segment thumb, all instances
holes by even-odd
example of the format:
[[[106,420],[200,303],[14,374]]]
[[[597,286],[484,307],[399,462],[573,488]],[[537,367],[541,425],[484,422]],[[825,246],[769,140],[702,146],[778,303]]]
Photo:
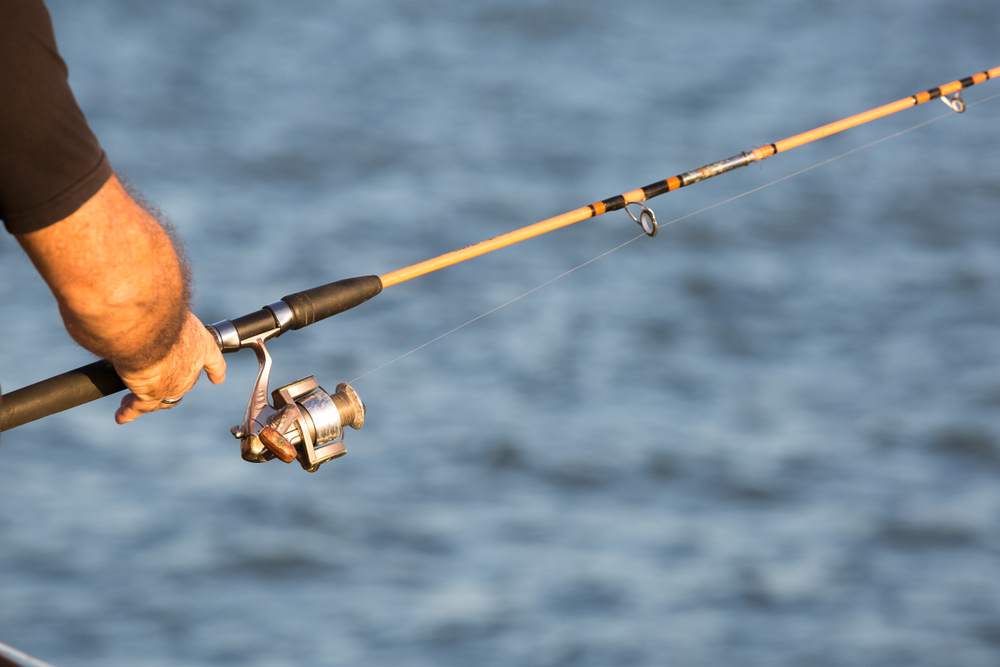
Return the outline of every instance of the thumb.
[[[209,341],[210,349],[207,354],[204,368],[209,379],[214,384],[221,384],[225,379],[226,364],[222,354],[211,337]]]

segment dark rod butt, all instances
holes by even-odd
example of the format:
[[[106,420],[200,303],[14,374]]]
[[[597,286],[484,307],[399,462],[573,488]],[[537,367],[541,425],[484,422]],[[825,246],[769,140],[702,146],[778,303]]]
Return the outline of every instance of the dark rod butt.
[[[125,386],[107,359],[95,362],[3,395],[0,407],[0,431],[5,431],[41,418],[124,390]]]

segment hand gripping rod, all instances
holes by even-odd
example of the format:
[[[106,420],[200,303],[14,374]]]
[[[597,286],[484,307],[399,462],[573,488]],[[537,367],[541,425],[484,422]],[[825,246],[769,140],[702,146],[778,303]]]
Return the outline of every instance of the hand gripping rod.
[[[256,311],[231,320],[224,320],[208,327],[223,353],[235,352],[241,348],[240,342],[279,328],[280,334],[293,329],[299,329],[354,307],[378,294],[383,286],[378,276],[364,276],[339,281],[289,295]],[[121,391],[126,388],[109,361],[103,359],[3,395],[0,407],[0,431],[4,431]]]

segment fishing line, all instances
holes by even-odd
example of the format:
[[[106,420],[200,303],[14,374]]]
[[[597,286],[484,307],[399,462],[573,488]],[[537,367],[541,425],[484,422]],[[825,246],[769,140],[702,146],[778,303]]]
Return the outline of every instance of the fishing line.
[[[623,247],[643,237],[646,233],[641,233],[635,237],[575,267],[500,305],[468,321],[404,354],[369,371],[349,382],[351,384],[421,349],[460,329],[517,301],[575,271],[610,254]]]
[[[662,227],[670,225],[757,192],[807,172],[931,124],[944,118],[954,116],[955,112],[947,112],[938,116],[848,151],[742,193],[658,225]],[[351,380],[348,384],[352,384],[430,345],[455,332],[525,297],[578,270],[646,236],[645,231],[629,240],[509,300],[397,357]],[[967,104],[967,109],[1000,97],[1000,92],[976,102]]]

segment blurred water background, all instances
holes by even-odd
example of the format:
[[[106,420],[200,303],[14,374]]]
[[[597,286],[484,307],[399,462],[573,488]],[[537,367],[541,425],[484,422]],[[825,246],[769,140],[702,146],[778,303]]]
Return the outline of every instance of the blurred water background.
[[[59,666],[620,665],[996,665],[1000,658],[1000,166],[998,98],[666,227],[355,383],[369,410],[365,428],[347,435],[349,455],[308,476],[296,465],[244,463],[227,429],[240,420],[257,367],[251,353],[230,354],[226,384],[200,383],[179,408],[116,427],[113,398],[7,432],[0,450],[0,639]],[[472,2],[211,0],[174,2],[49,0],[56,31],[77,97],[115,166],[167,213],[185,238],[197,281],[196,311],[206,323],[246,313],[293,291],[347,277],[389,271],[1000,64],[1000,5],[992,0],[690,2],[490,0]],[[275,383],[315,374],[327,388],[356,377],[634,237],[640,229],[620,211],[387,290],[365,306],[274,342]],[[90,361],[61,328],[53,300],[9,236],[2,240],[2,385],[8,391]],[[669,221],[949,112],[935,101],[651,202],[661,222]],[[1000,93],[991,81],[965,92],[969,103]]]

